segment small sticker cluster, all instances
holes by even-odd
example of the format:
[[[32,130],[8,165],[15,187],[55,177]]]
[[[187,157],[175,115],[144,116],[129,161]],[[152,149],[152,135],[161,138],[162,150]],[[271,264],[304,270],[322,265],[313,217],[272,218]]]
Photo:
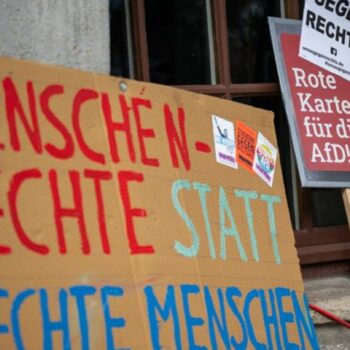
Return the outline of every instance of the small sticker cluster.
[[[224,119],[212,114],[212,121],[216,162],[238,169],[239,164],[250,172],[256,174],[266,182],[270,186],[272,186],[274,177],[278,151],[263,134],[252,129],[239,120],[236,124],[236,133],[234,123]]]

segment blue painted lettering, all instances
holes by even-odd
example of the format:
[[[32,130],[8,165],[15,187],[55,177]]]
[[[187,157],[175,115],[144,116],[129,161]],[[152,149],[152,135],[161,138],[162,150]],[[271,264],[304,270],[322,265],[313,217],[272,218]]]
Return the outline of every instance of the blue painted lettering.
[[[241,332],[242,332],[242,339],[239,343],[233,335],[232,335],[230,339],[230,342],[233,347],[238,350],[243,350],[247,348],[248,338],[248,336],[244,320],[234,300],[234,297],[242,298],[242,294],[240,290],[236,287],[228,287],[226,290],[226,299],[229,307],[237,319],[239,323]],[[233,327],[234,330],[237,330],[237,327]]]
[[[265,350],[267,349],[266,344],[259,342],[256,337],[254,330],[254,327],[251,319],[250,312],[251,305],[254,299],[258,299],[259,298],[259,294],[258,290],[254,289],[250,291],[249,291],[245,299],[243,310],[244,317],[246,322],[247,329],[249,336],[249,338],[253,345],[255,349],[260,350]]]
[[[282,349],[280,337],[279,326],[279,322],[275,303],[275,299],[273,290],[271,289],[268,290],[269,298],[269,304],[271,309],[271,313],[269,314],[268,308],[265,295],[265,291],[261,288],[259,291],[261,307],[262,311],[267,340],[268,345],[268,349],[272,349],[274,348],[272,340],[271,329],[271,325],[274,331],[275,337],[275,342],[277,346],[277,349]]]
[[[164,305],[163,307],[159,304],[155,294],[152,286],[148,286],[144,288],[144,292],[146,297],[147,303],[147,309],[152,342],[153,349],[158,350],[162,349],[162,345],[161,345],[159,340],[160,336],[159,331],[159,322],[157,318],[157,312],[158,312],[162,320],[167,321],[171,315],[173,319],[173,330],[175,341],[176,349],[181,350],[180,326],[175,297],[174,287],[171,284],[167,289],[165,297]]]
[[[172,200],[175,208],[179,214],[182,219],[184,220],[186,225],[189,229],[192,235],[192,245],[189,247],[187,247],[177,240],[175,243],[175,249],[178,253],[187,257],[195,257],[198,253],[200,241],[199,240],[199,236],[192,221],[186,212],[181,205],[178,196],[179,191],[183,189],[190,190],[192,185],[186,180],[177,180],[172,187]]]
[[[240,197],[244,199],[245,208],[246,216],[248,224],[248,228],[250,236],[251,246],[253,254],[255,261],[259,261],[259,256],[256,236],[254,227],[253,218],[253,213],[250,202],[253,199],[257,199],[258,195],[256,191],[235,190],[235,193],[236,197]]]
[[[274,207],[274,203],[280,203],[282,199],[278,196],[273,196],[262,194],[260,196],[261,200],[266,201],[267,203],[268,209],[268,213],[269,225],[272,243],[273,251],[275,259],[276,264],[281,264],[281,260],[279,250],[277,239],[277,232],[275,218]]]
[[[282,287],[278,287],[275,291],[279,312],[280,320],[280,324],[282,329],[282,333],[284,345],[284,348],[292,350],[297,350],[299,349],[298,345],[289,341],[288,336],[287,323],[294,323],[294,317],[293,313],[285,311],[284,308],[283,302],[283,298],[287,298],[290,299],[291,295],[290,289]]]
[[[17,350],[25,350],[25,347],[23,343],[20,324],[20,309],[25,300],[34,294],[35,294],[35,290],[33,289],[27,289],[23,291],[22,291],[17,295],[12,304],[11,313],[11,320],[13,336],[16,347]]]
[[[211,346],[211,349],[215,350],[222,347],[218,347],[217,341],[216,339],[215,328],[217,328],[223,342],[225,349],[230,349],[230,342],[226,318],[223,293],[221,289],[217,287],[217,292],[218,302],[220,310],[220,317],[215,309],[215,307],[211,295],[209,288],[206,285],[204,288],[204,295],[207,314],[208,323]]]
[[[61,316],[61,320],[57,321],[52,321],[50,318],[50,314],[48,306],[48,297],[46,289],[40,289],[39,293],[40,297],[41,311],[42,315],[43,329],[43,350],[51,350],[53,347],[53,340],[52,333],[56,331],[57,332],[62,332],[62,348],[65,350],[69,350],[71,349],[69,328],[68,319],[67,293],[64,289],[60,289],[59,294],[59,305]]]
[[[191,315],[190,309],[189,294],[199,294],[200,290],[199,286],[195,285],[181,285],[181,290],[183,305],[186,326],[188,339],[188,343],[189,349],[194,350],[204,350],[208,348],[201,345],[197,345],[195,341],[194,332],[193,328],[201,326],[204,324],[204,320],[199,317],[195,317]]]
[[[303,310],[298,301],[298,298],[295,291],[292,289],[291,293],[293,305],[296,321],[300,342],[301,348],[302,350],[306,349],[305,344],[304,336],[302,335],[305,333],[313,349],[317,350],[319,349],[318,344],[317,337],[313,323],[310,315],[307,297],[305,293],[303,296],[303,301],[304,305]],[[303,332],[304,329],[304,333]]]
[[[109,304],[109,297],[111,296],[116,297],[120,297],[124,295],[124,291],[121,287],[111,286],[104,286],[101,290],[101,299],[103,307],[105,324],[105,328],[106,340],[107,350],[122,350],[122,348],[115,348],[114,344],[113,333],[113,328],[121,328],[125,327],[126,323],[124,318],[118,317],[120,318],[112,317],[111,314]]]
[[[9,331],[8,325],[4,324],[1,324],[0,322],[0,334],[7,334]],[[0,298],[8,298],[9,296],[9,295],[8,291],[4,289],[0,289]]]
[[[79,320],[80,329],[81,345],[81,350],[90,350],[89,341],[89,329],[87,313],[86,312],[85,297],[93,295],[96,293],[96,288],[89,286],[77,285],[79,286],[74,286],[69,289],[71,294],[76,300],[76,304]]]
[[[210,254],[212,258],[216,258],[216,254],[214,242],[210,223],[208,214],[206,196],[207,192],[211,192],[211,188],[208,185],[195,182],[193,184],[194,189],[198,190],[201,206],[202,212],[205,224],[208,243]]]
[[[235,222],[223,187],[220,186],[219,204],[220,206],[220,222],[221,244],[221,255],[222,259],[226,259],[226,236],[232,236],[235,238],[240,257],[242,260],[247,261],[247,256],[241,241],[239,233],[237,230]],[[225,226],[225,213],[228,218],[230,222],[230,228]]]

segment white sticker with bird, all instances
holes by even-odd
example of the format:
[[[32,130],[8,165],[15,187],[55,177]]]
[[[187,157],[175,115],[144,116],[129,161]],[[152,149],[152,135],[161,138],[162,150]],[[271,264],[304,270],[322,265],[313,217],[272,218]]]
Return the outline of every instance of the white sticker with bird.
[[[216,162],[229,166],[236,169],[238,168],[238,164],[236,158],[236,149],[234,128],[234,124],[230,121],[224,119],[215,115],[212,115],[212,122],[215,150]]]

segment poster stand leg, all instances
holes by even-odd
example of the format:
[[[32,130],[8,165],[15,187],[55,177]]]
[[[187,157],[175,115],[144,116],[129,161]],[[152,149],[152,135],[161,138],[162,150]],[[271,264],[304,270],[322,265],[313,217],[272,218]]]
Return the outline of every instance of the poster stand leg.
[[[346,212],[348,223],[349,227],[350,225],[350,189],[343,189],[342,193],[343,197],[343,200]]]

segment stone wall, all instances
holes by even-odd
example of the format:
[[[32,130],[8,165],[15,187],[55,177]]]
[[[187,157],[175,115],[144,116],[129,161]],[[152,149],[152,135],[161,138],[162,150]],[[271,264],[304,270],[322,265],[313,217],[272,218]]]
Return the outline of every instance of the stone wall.
[[[109,27],[109,0],[0,0],[0,55],[9,56],[77,68],[94,72],[109,73],[110,68]]]

